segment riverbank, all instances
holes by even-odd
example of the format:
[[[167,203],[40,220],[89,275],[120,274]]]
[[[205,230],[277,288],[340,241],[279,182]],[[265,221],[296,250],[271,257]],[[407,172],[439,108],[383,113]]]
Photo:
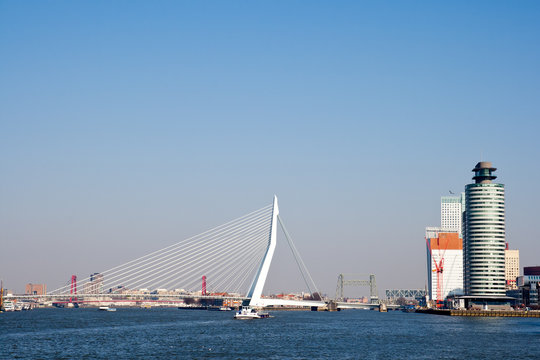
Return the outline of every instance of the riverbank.
[[[419,313],[452,316],[480,317],[529,317],[540,318],[540,311],[524,311],[514,310],[510,311],[494,310],[464,310],[442,309],[418,309],[414,312]]]

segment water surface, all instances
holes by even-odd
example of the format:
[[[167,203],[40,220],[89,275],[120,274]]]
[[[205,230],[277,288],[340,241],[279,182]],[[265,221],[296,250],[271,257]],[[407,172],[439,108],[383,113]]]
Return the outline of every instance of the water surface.
[[[271,312],[274,318],[248,321],[232,320],[233,312],[216,312],[169,309],[119,309],[115,312],[106,312],[93,309],[40,309],[31,311],[0,314],[0,359],[247,359],[251,358],[284,359],[515,359],[540,359],[540,318],[466,318],[396,312],[380,313],[374,311],[350,310],[339,312]]]

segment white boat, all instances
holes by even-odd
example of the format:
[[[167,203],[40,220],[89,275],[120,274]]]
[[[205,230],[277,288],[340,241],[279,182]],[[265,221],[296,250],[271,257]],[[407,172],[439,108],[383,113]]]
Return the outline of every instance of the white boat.
[[[255,310],[249,307],[242,307],[240,310],[235,313],[234,318],[235,319],[246,320],[255,319],[268,318],[270,317],[268,313],[258,312]]]
[[[13,301],[4,301],[3,306],[3,310],[7,312],[10,311],[15,311],[15,305]]]
[[[101,311],[116,311],[116,308],[111,308],[107,306],[100,306],[99,309]]]

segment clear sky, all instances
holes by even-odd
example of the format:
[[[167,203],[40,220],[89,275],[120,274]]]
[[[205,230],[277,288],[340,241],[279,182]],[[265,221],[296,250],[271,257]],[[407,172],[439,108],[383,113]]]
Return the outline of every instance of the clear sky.
[[[460,1],[444,2],[422,1],[218,1],[1,1],[0,6],[0,274],[5,286],[22,292],[25,283],[46,283],[49,289],[65,284],[73,273],[84,277],[171,244],[269,204],[277,193],[282,216],[320,290],[333,295],[340,272],[376,273],[381,297],[385,288],[423,288],[426,283],[425,225],[439,226],[440,196],[463,191],[478,160],[493,161],[500,182],[506,184],[507,238],[511,247],[521,250],[521,266],[540,265],[538,225],[540,162],[540,1]],[[292,261],[281,249],[277,252],[267,290],[296,290],[296,284],[288,274]]]

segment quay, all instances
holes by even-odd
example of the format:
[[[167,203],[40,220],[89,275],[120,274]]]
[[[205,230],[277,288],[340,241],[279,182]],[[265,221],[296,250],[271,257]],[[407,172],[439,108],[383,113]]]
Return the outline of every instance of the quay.
[[[525,311],[491,310],[464,310],[442,309],[418,309],[414,312],[419,313],[452,316],[479,317],[527,317],[540,318],[540,311]]]

